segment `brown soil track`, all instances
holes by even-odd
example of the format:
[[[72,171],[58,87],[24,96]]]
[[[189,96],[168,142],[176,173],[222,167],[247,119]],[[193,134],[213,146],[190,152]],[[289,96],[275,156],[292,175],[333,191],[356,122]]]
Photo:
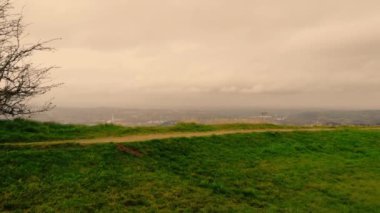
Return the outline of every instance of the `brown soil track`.
[[[332,131],[341,129],[339,128],[301,128],[299,129],[266,129],[244,130],[222,130],[218,131],[196,132],[179,132],[159,134],[130,135],[126,136],[118,137],[96,138],[92,139],[82,139],[70,140],[54,141],[32,142],[4,143],[0,144],[0,145],[13,146],[41,146],[61,144],[71,144],[69,143],[85,145],[105,143],[120,143],[137,142],[141,142],[158,139],[179,138],[203,137],[207,136],[222,135],[236,134],[251,133],[274,132],[307,132],[328,131]],[[380,127],[374,127],[372,128],[358,128],[361,130],[380,130]]]

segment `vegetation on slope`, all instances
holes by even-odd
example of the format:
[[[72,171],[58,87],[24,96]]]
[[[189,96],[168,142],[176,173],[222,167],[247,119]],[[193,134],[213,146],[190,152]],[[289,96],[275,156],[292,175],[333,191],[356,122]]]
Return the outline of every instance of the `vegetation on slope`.
[[[172,126],[159,126],[137,127],[128,127],[109,124],[103,124],[92,126],[53,123],[49,122],[42,122],[20,119],[16,119],[14,120],[0,120],[0,142],[30,142],[37,141],[60,140],[77,139],[92,138],[141,134],[167,133],[172,132],[198,132],[224,130],[260,129],[286,128],[287,127],[270,124],[231,124],[209,125],[205,125],[193,123],[182,123]]]
[[[103,144],[87,146],[67,145],[40,147],[12,147],[0,146],[0,211],[80,212],[85,211],[115,212],[132,211],[140,212],[163,211],[180,211],[197,212],[201,211],[226,212],[236,211],[251,212],[257,210],[303,212],[375,212],[380,209],[380,131],[345,130],[344,131],[316,132],[265,133],[243,134],[197,138],[185,138],[158,140],[142,143],[123,144],[124,146],[139,152],[139,157],[121,151],[113,144]]]

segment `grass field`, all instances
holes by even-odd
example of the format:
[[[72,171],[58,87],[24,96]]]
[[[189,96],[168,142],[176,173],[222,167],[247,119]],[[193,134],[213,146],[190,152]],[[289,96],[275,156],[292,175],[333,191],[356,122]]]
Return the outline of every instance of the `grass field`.
[[[127,211],[136,212],[174,211],[195,212],[250,212],[258,210],[267,211],[302,212],[380,212],[380,131],[372,130],[337,130],[325,132],[254,133],[194,138],[181,138],[151,141],[142,143],[124,143],[124,148],[138,152],[138,156],[124,152],[114,144],[104,144],[84,146],[76,145],[63,145],[36,147],[22,147],[0,146],[0,211],[58,212],[123,212]]]

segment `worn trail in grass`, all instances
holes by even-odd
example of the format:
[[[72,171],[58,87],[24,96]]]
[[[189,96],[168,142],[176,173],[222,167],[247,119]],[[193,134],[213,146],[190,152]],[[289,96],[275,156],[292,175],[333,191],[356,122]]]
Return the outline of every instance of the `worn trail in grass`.
[[[269,129],[281,129],[296,128],[301,129],[305,127],[302,127],[281,126],[272,124],[222,124],[208,125],[193,123],[180,123],[173,126],[143,126],[131,127],[108,124],[101,124],[93,126],[82,125],[64,124],[44,122],[40,122],[28,120],[17,119],[15,120],[0,120],[0,143],[5,143],[32,142],[72,140],[102,138],[110,138],[140,135],[162,135],[183,133],[227,131]]]
[[[270,124],[249,124],[245,123],[219,124],[209,125],[193,123],[182,123],[172,126],[157,126],[135,127],[130,127],[107,124],[101,124],[93,126],[65,124],[32,121],[30,120],[17,119],[15,120],[0,120],[0,145],[15,145],[19,146],[28,145],[39,145],[54,144],[73,143],[88,144],[103,143],[138,142],[156,139],[160,139],[184,137],[195,137],[217,135],[241,133],[262,132],[281,132],[304,131],[322,131],[341,129],[379,129],[379,127],[324,127],[289,126]]]
[[[271,132],[285,132],[304,131],[308,132],[323,131],[331,131],[335,129],[329,128],[310,128],[308,129],[267,129],[245,130],[224,130],[204,132],[177,132],[161,134],[134,135],[123,136],[119,137],[110,137],[102,138],[84,139],[70,140],[52,141],[30,142],[6,143],[0,143],[0,145],[9,146],[40,146],[51,145],[66,144],[70,144],[70,143],[87,145],[92,144],[113,143],[142,142],[152,140],[166,139],[175,138],[186,138],[199,137],[223,135],[229,135],[234,134]]]

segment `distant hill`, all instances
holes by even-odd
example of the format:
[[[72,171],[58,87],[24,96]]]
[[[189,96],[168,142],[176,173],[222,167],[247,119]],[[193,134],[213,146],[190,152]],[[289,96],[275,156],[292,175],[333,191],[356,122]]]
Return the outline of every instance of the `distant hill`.
[[[304,112],[296,113],[291,115],[286,119],[286,123],[293,124],[310,124],[333,125],[380,125],[380,110],[374,110],[372,111],[316,111]]]

